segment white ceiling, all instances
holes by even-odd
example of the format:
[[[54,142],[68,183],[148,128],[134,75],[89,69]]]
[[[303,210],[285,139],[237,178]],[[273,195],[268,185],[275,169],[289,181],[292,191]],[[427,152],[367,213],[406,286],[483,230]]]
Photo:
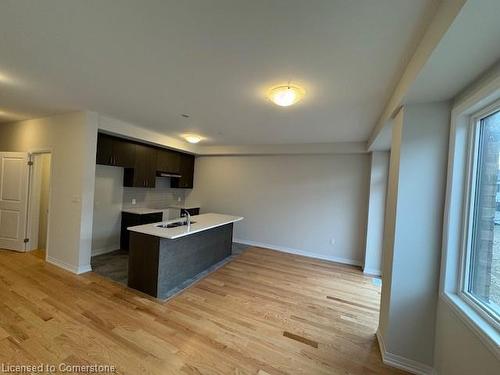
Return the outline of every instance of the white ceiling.
[[[189,131],[206,136],[208,144],[265,144],[366,141],[391,91],[435,9],[436,0],[308,0],[176,0],[118,1],[84,0],[0,1],[0,112],[2,121],[35,117],[72,110],[91,110],[173,136]],[[271,85],[289,81],[302,85],[308,93],[304,101],[291,108],[276,107],[265,100],[264,92]],[[180,116],[184,113],[191,115],[188,120]]]
[[[453,98],[469,84],[500,59],[500,0],[474,0],[467,1],[419,74],[405,98],[406,103],[441,101]]]

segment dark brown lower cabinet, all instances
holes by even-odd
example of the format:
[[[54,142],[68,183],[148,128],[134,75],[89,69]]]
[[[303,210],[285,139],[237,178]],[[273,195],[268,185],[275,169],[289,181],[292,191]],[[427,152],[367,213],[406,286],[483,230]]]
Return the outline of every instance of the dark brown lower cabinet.
[[[191,216],[199,215],[200,213],[200,208],[198,207],[194,208],[186,208],[181,210],[180,215],[182,217],[186,216],[185,211],[188,211]]]
[[[120,243],[120,248],[123,250],[129,250],[129,231],[126,229],[129,227],[146,224],[161,222],[163,218],[163,214],[161,212],[149,214],[135,214],[127,212],[122,212],[121,226]]]

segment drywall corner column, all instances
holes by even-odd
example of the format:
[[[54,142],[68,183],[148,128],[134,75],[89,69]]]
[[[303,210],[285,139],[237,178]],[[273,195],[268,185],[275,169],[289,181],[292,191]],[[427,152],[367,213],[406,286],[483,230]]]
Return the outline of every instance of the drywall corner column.
[[[363,271],[368,274],[380,276],[382,267],[383,241],[384,222],[389,165],[390,152],[378,151],[371,153],[371,164],[370,179],[369,196],[368,219],[367,224],[365,253]]]
[[[434,342],[440,265],[443,213],[448,145],[450,106],[447,102],[406,106],[398,115],[395,122],[391,155],[384,247],[383,280],[380,322],[378,335],[383,344],[385,358],[387,363],[401,366],[416,373],[426,373],[431,371],[433,364]]]
[[[379,340],[387,337],[389,328],[389,318],[391,303],[392,271],[394,248],[394,240],[398,191],[400,160],[400,153],[404,114],[404,109],[400,109],[393,121],[391,147],[389,167],[388,186],[386,200],[386,210],[384,223],[382,273],[382,286],[380,310],[378,332]],[[383,350],[380,351],[384,354]]]
[[[97,135],[99,120],[98,113],[86,112],[85,121],[85,125],[82,129],[82,135],[81,139],[82,143],[81,176],[81,212],[80,235],[78,266],[78,273],[86,272],[91,270],[90,262],[91,260],[92,238],[93,213],[94,205],[95,176],[96,162]]]

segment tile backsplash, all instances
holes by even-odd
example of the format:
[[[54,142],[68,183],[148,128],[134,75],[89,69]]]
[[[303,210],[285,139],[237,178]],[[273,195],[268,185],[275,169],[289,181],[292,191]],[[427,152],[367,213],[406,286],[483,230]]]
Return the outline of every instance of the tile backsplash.
[[[123,187],[123,208],[126,209],[136,207],[159,208],[165,208],[174,205],[183,205],[185,201],[185,191],[182,189],[174,189],[170,188],[170,178],[156,178],[156,188],[153,189],[149,188],[139,188]],[[132,199],[136,199],[136,204],[132,205]]]

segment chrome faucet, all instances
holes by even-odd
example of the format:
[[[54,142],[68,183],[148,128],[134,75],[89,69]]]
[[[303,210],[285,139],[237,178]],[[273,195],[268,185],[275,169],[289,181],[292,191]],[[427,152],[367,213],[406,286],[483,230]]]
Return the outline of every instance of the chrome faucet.
[[[188,210],[186,209],[181,209],[181,214],[183,211],[186,215],[186,219],[187,225],[188,230],[190,230],[191,224],[191,216]]]

